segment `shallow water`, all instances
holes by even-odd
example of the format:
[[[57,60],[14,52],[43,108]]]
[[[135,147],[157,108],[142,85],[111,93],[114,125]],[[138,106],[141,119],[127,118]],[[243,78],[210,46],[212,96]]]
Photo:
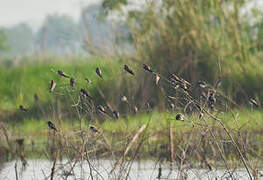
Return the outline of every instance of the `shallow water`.
[[[58,161],[56,168],[56,172],[55,179],[66,179],[65,172],[70,171],[70,169],[73,169],[72,174],[66,178],[71,180],[76,179],[92,179],[90,173],[91,172],[94,179],[125,179],[128,173],[127,172],[129,168],[128,164],[124,164],[126,168],[119,173],[120,168],[116,169],[113,173],[109,173],[114,165],[115,161],[107,160],[96,160],[90,161],[91,167],[87,161],[83,161],[83,163],[77,163],[74,167],[74,162],[63,160],[62,162]],[[15,166],[17,162],[17,172],[19,180],[37,180],[50,179],[51,169],[53,165],[53,161],[43,160],[29,160],[27,166],[24,170],[20,161],[14,161],[7,163],[5,163],[0,172],[0,180],[16,180]],[[127,179],[147,179],[156,179],[158,175],[159,164],[153,161],[140,161],[142,162],[135,161],[131,166],[129,175]],[[214,170],[210,171],[206,169],[194,169],[196,168],[188,169],[183,170],[183,175],[189,179],[203,179],[201,180],[210,179],[228,179],[230,175],[224,170]],[[175,166],[171,172],[168,164],[162,164],[162,174],[161,179],[178,179],[178,170]],[[249,179],[249,178],[245,170],[234,170],[233,175],[234,179]],[[90,172],[90,167],[92,169]]]

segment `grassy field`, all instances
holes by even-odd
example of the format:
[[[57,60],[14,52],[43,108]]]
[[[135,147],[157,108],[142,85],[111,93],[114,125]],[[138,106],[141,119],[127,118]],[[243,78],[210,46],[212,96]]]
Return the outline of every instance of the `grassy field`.
[[[104,77],[104,81],[109,80],[112,76],[113,72],[117,74],[120,72],[119,65],[119,61],[107,60],[105,62],[105,59],[97,57],[92,57],[94,58],[84,60],[76,59],[72,59],[68,61],[56,60],[52,62],[38,61],[24,64],[20,66],[13,66],[9,67],[1,66],[0,69],[0,75],[1,79],[0,86],[0,93],[1,97],[3,97],[0,103],[0,109],[17,109],[21,103],[28,108],[34,106],[34,94],[37,94],[41,103],[45,103],[52,102],[52,98],[53,94],[49,93],[50,81],[53,79],[57,84],[57,89],[61,90],[66,87],[70,87],[69,83],[69,79],[59,77],[56,70],[61,70],[70,76],[76,78],[76,89],[85,88],[91,89],[98,84],[99,77],[96,75],[95,71],[96,67],[100,67],[103,72]],[[93,82],[89,87],[85,81],[86,76]]]

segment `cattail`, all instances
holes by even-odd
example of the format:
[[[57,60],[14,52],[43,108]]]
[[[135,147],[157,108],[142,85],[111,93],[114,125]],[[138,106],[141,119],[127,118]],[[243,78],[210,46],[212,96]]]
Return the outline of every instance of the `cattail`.
[[[50,121],[48,121],[48,124],[49,128],[54,130],[57,131],[57,130],[54,124]]]
[[[157,74],[155,74],[155,81],[156,85],[157,85],[160,79],[160,76]]]
[[[119,112],[115,110],[114,112],[113,110],[113,113],[116,119],[119,119]]]
[[[51,80],[50,83],[50,90],[49,88],[50,92],[53,92],[56,86],[56,84],[54,80]]]
[[[95,133],[99,132],[95,126],[91,125],[89,127],[91,131]]]
[[[151,66],[146,65],[148,64],[143,64],[143,69],[147,71],[152,73],[153,72],[150,67]]]
[[[176,120],[180,121],[184,121],[184,119],[185,119],[183,114],[179,113],[176,115]]]
[[[25,112],[29,111],[22,105],[20,105],[19,108],[21,111]]]
[[[74,87],[75,83],[75,78],[71,77],[73,78],[70,78],[70,83],[71,87]]]
[[[89,83],[93,82],[86,77],[85,80],[87,84],[91,84]]]
[[[70,77],[63,72],[64,71],[58,70],[58,71],[58,75],[62,77],[68,78]]]
[[[125,63],[124,68],[124,70],[133,75],[134,75],[134,73]]]
[[[96,70],[97,75],[101,78],[103,78],[102,75],[102,70],[101,72],[100,68],[97,67]]]

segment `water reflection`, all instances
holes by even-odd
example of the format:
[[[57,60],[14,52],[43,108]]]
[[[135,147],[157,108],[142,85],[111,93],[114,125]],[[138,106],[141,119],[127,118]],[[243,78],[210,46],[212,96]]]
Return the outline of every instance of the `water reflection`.
[[[57,163],[56,168],[55,175],[55,179],[92,179],[91,176],[95,179],[157,179],[158,175],[160,176],[160,165],[153,161],[145,161],[130,163],[126,162],[121,169],[120,167],[110,174],[111,171],[114,166],[115,161],[107,160],[93,160],[88,162],[84,160],[81,164],[80,161],[68,161],[64,160]],[[14,161],[4,164],[4,165],[0,173],[0,179],[11,180],[16,179],[16,175],[15,166],[17,163],[17,175],[19,180],[25,180],[32,179],[37,180],[50,179],[51,170],[53,165],[53,161],[43,160],[29,160],[27,166],[24,170],[21,161]],[[168,163],[162,165],[161,179],[178,179],[179,175],[181,176],[181,179],[227,179],[230,175],[224,170],[214,170],[210,171],[207,169],[195,169],[186,168],[183,172],[179,173],[178,169],[174,168],[171,171]],[[249,178],[245,170],[235,170],[232,174],[235,179],[247,179]]]

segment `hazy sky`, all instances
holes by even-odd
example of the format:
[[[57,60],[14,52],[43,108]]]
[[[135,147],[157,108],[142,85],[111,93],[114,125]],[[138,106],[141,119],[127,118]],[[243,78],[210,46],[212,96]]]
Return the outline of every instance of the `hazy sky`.
[[[8,26],[16,24],[22,22],[27,22],[35,29],[40,26],[42,22],[46,15],[55,13],[62,14],[66,14],[72,16],[77,20],[80,14],[81,8],[87,4],[99,2],[101,0],[0,0],[0,26]],[[263,0],[254,0],[253,5],[256,1],[262,5],[263,4]],[[138,1],[134,0],[132,1]],[[253,2],[253,0],[250,1]]]
[[[39,26],[45,17],[46,15],[56,13],[63,14],[67,14],[74,17],[74,19],[78,19],[80,13],[81,7],[82,7],[86,4],[94,2],[96,2],[96,0],[0,0],[0,26],[8,26],[16,24],[20,22],[29,22],[33,26]]]

